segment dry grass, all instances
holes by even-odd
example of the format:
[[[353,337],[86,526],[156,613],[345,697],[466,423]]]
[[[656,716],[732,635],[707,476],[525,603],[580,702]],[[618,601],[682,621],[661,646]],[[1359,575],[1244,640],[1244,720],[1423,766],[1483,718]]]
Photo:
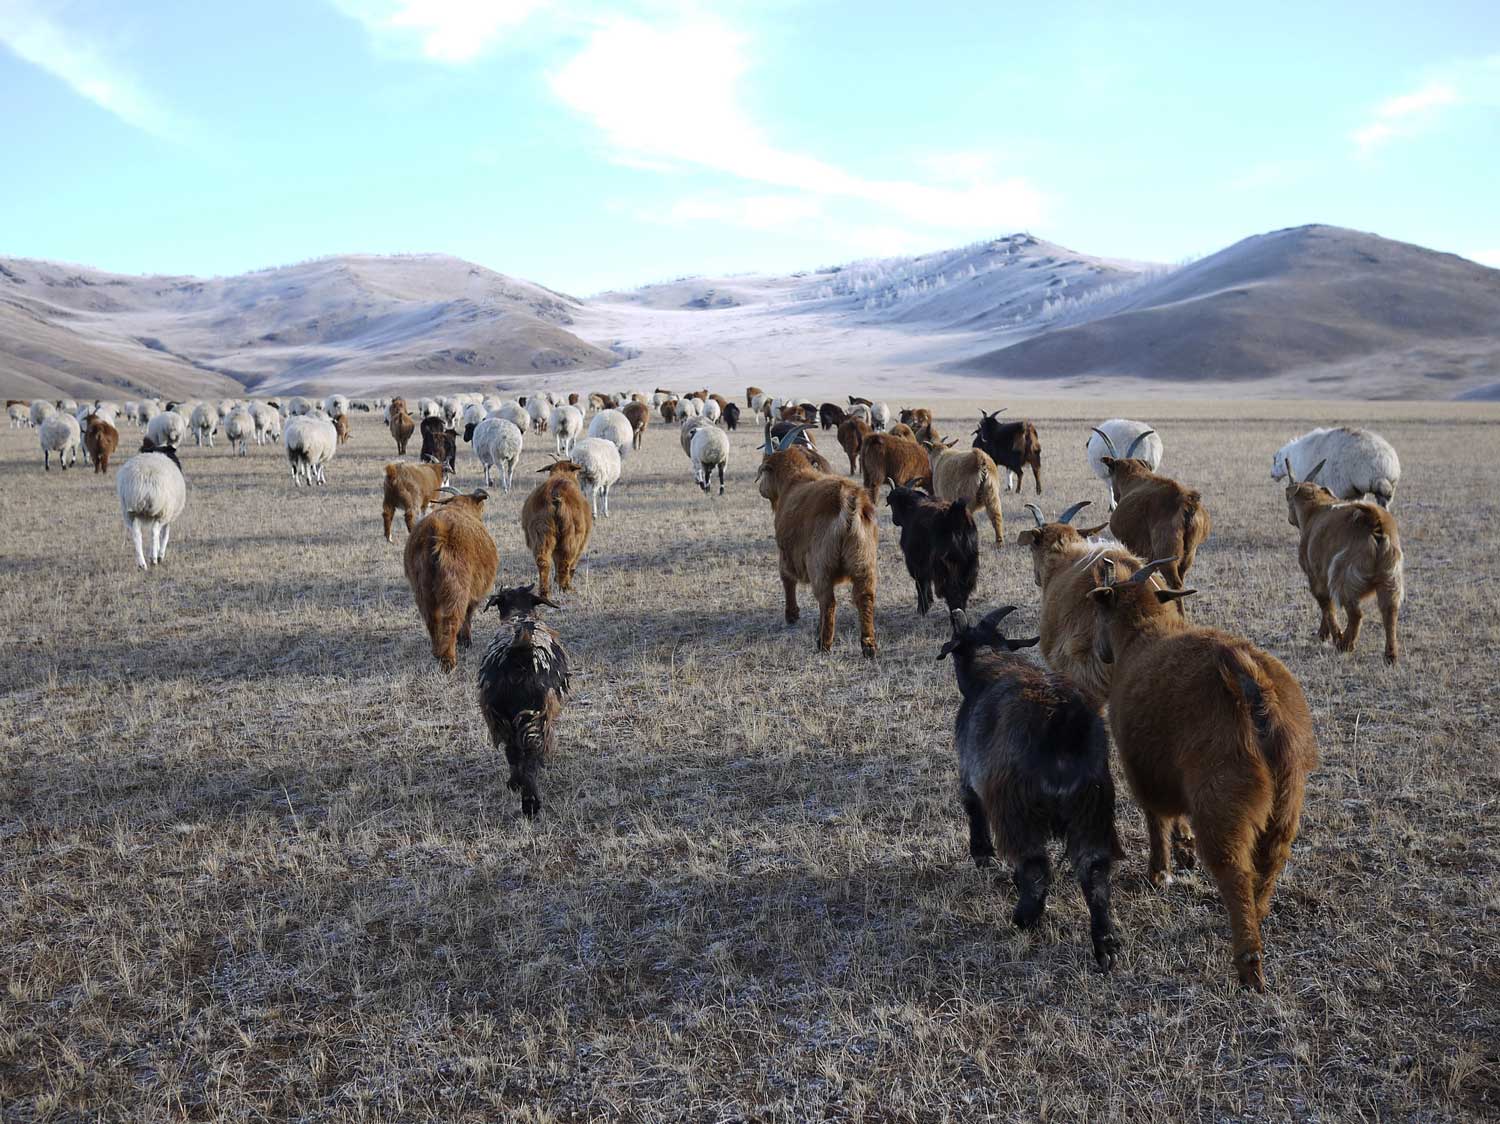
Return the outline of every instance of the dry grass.
[[[844,606],[834,653],[813,652],[814,612],[784,629],[768,508],[753,490],[752,434],[737,435],[728,496],[702,497],[674,435],[654,425],[597,530],[581,586],[552,620],[571,646],[577,675],[537,823],[522,820],[472,699],[477,650],[447,679],[435,669],[393,546],[380,539],[380,468],[392,447],[378,420],[360,416],[322,491],[292,491],[281,450],[186,450],[190,500],[164,571],[135,571],[109,478],[42,472],[32,432],[0,432],[0,486],[7,536],[0,577],[11,640],[0,654],[0,1116],[7,1120],[473,1120],[1472,1119],[1500,1113],[1495,654],[1500,610],[1491,587],[1500,514],[1493,409],[1386,405],[1363,410],[1400,449],[1407,474],[1397,498],[1408,566],[1403,665],[1382,666],[1378,619],[1351,659],[1321,648],[1280,493],[1265,477],[1273,449],[1327,406],[1155,405],[1169,470],[1203,487],[1215,526],[1194,570],[1197,619],[1244,632],[1289,663],[1312,702],[1325,763],[1311,781],[1301,835],[1266,929],[1271,995],[1256,998],[1233,987],[1224,912],[1201,873],[1152,891],[1138,813],[1122,803],[1127,858],[1115,883],[1124,959],[1112,976],[1094,972],[1078,892],[1061,882],[1038,936],[1009,926],[1010,886],[972,868],[955,791],[952,668],[933,659],[947,628],[940,614],[920,620],[883,510],[878,663],[861,660],[853,614]],[[1085,402],[1027,405],[1043,434],[1047,510],[1105,491],[1083,465]],[[977,605],[1037,605],[1027,560],[1014,544],[1022,498],[1006,496],[1008,546],[986,548]],[[505,581],[532,578],[517,523],[522,491],[489,504]],[[532,486],[544,443],[530,438],[519,479]],[[950,403],[939,428],[965,432]]]

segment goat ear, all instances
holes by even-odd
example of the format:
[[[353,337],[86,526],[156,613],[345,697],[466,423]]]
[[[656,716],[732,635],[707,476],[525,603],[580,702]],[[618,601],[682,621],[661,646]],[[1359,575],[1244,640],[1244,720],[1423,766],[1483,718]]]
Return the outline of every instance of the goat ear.
[[[1178,600],[1197,593],[1196,588],[1185,588],[1181,589],[1159,589],[1155,591],[1158,601],[1163,604]]]
[[[1109,586],[1099,586],[1090,590],[1087,596],[1097,604],[1101,606],[1114,606],[1117,595],[1115,589]]]
[[[1090,538],[1108,528],[1109,524],[1106,522],[1090,528],[1079,528],[1079,534],[1086,538]]]
[[[1040,537],[1036,529],[1029,529],[1021,531],[1017,538],[1018,545],[1025,547],[1030,547],[1039,542]]]
[[[956,438],[950,438],[941,443],[948,448],[952,448],[956,446],[959,440]]]

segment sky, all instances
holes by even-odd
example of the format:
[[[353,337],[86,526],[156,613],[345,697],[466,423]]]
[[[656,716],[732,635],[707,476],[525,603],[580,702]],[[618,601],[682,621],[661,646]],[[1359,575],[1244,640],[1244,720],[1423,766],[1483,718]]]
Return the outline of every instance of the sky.
[[[128,273],[230,274],[338,253],[444,252],[579,295],[688,275],[780,271],[957,246],[1021,229],[1095,255],[1171,263],[1206,254],[1251,234],[1314,221],[1352,227],[1461,254],[1500,268],[1500,11],[1495,2],[1176,4],[730,0],[259,0],[254,5],[163,0],[0,0],[0,255],[48,258]]]

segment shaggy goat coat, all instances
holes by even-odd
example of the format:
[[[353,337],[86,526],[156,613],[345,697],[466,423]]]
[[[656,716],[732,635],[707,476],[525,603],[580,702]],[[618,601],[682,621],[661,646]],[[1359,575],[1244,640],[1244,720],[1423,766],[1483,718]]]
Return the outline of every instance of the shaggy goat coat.
[[[521,519],[525,540],[537,568],[539,589],[543,597],[551,597],[550,570],[561,592],[571,591],[574,572],[587,547],[593,524],[592,512],[577,483],[579,467],[571,461],[558,461],[548,468],[549,476],[531,492],[523,504]]]
[[[472,615],[493,584],[498,565],[498,550],[482,522],[483,491],[439,501],[439,508],[418,522],[407,540],[403,566],[419,612],[429,633],[433,655],[446,672],[456,667],[456,646],[470,647]]]

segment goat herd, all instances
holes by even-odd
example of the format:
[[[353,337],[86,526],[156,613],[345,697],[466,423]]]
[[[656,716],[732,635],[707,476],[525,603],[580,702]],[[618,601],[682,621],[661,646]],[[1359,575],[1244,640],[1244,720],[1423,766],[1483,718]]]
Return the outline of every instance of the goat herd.
[[[745,407],[765,428],[755,482],[771,508],[788,624],[798,620],[797,586],[809,585],[818,604],[817,648],[830,650],[835,632],[837,586],[850,584],[864,655],[874,657],[879,489],[884,488],[921,614],[942,598],[953,629],[938,658],[952,658],[961,699],[956,728],[962,796],[975,864],[989,866],[998,850],[1015,872],[1017,926],[1039,921],[1051,879],[1047,842],[1060,836],[1090,912],[1094,956],[1107,970],[1119,949],[1110,916],[1110,875],[1120,851],[1105,716],[1129,785],[1147,820],[1151,882],[1170,882],[1172,865],[1203,863],[1216,881],[1231,924],[1234,962],[1241,984],[1264,991],[1260,927],[1298,827],[1306,777],[1318,760],[1309,709],[1298,683],[1278,659],[1241,637],[1190,623],[1186,577],[1213,524],[1201,493],[1161,473],[1162,439],[1148,424],[1115,418],[1092,428],[1084,453],[1111,493],[1108,522],[1082,529],[1073,523],[1088,500],[1048,521],[1035,503],[1017,542],[1029,550],[1041,597],[1039,637],[1006,637],[1007,605],[975,621],[968,612],[979,569],[977,510],[1003,543],[1000,485],[1020,491],[1027,466],[1040,494],[1041,444],[1035,425],[982,412],[968,450],[939,435],[930,412],[851,397],[847,405],[778,399],[748,387]],[[503,626],[480,663],[478,705],[528,817],[542,809],[537,777],[569,689],[569,659],[560,635],[539,617],[557,589],[566,593],[626,458],[641,445],[653,415],[676,427],[698,487],[722,491],[739,404],[704,390],[682,395],[664,391],[535,397],[507,401],[470,393],[406,403],[405,399],[194,403],[10,402],[12,426],[37,426],[46,468],[83,458],[106,473],[124,418],[144,429],[143,446],[116,474],[122,513],[142,570],[165,561],[171,526],[187,502],[178,448],[189,438],[210,446],[221,427],[234,449],[283,440],[295,483],[321,484],[355,410],[381,410],[400,454],[420,431],[421,459],[385,465],[382,514],[386,539],[399,509],[408,531],[403,566],[439,665],[453,670],[479,607],[498,609]],[[1298,559],[1320,611],[1319,637],[1353,650],[1367,599],[1376,598],[1385,628],[1385,660],[1397,661],[1403,554],[1391,505],[1401,469],[1393,448],[1368,430],[1316,429],[1275,452],[1271,476],[1285,480],[1289,522],[1300,531]],[[451,489],[460,430],[491,482],[509,491],[526,434],[551,434],[556,456],[521,507],[522,530],[538,571],[536,584],[493,591],[499,553],[481,518],[487,492]],[[812,439],[818,427],[834,431],[860,484],[833,470]],[[1014,653],[1038,643],[1046,668]]]

